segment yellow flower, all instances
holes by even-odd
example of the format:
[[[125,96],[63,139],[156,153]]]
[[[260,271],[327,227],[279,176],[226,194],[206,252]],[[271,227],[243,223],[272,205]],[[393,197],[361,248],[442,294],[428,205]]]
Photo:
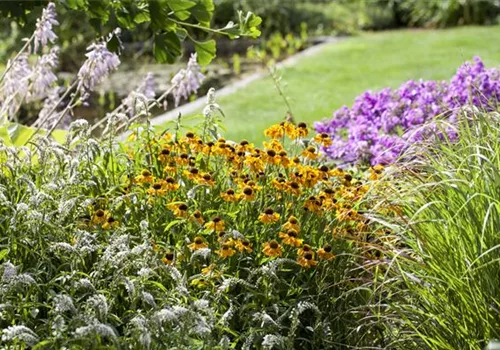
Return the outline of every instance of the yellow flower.
[[[329,146],[333,143],[332,142],[328,134],[324,133],[320,133],[322,134],[317,134],[314,138],[314,140],[316,143],[325,147]]]
[[[163,196],[167,192],[166,187],[166,181],[162,180],[160,180],[151,185],[151,186],[148,190],[147,188],[147,193],[153,196]]]
[[[163,148],[160,152],[158,156],[158,160],[163,164],[165,164],[169,161],[171,157],[171,153],[170,149],[166,148]]]
[[[317,265],[317,261],[315,260],[314,259],[314,254],[311,250],[311,252],[307,252],[300,256],[299,256],[297,261],[299,265],[303,266],[301,267],[309,268]]]
[[[235,248],[239,250],[241,252],[245,252],[245,251],[249,253],[252,252],[252,248],[250,243],[248,240],[244,239],[243,240],[239,239],[234,242]]]
[[[302,122],[301,122],[296,126],[298,126],[297,129],[298,137],[305,137],[308,135],[309,131],[306,123]]]
[[[204,243],[204,241],[202,237],[198,236],[196,238],[195,236],[194,242],[188,245],[188,248],[192,250],[197,250],[201,249],[209,247],[208,246],[208,244]]]
[[[243,153],[252,151],[254,147],[254,145],[246,140],[242,140],[239,145],[236,146],[236,150],[239,154],[239,152],[243,152]]]
[[[174,262],[174,254],[171,252],[167,253],[164,255],[166,256],[161,259],[164,264],[167,265],[172,265]]]
[[[196,222],[201,225],[203,225],[205,221],[204,220],[202,216],[202,213],[198,210],[196,210],[192,215],[192,219]]]
[[[170,161],[164,168],[164,172],[167,173],[175,173],[177,170],[176,164],[177,165],[175,161]]]
[[[204,173],[197,177],[196,181],[198,184],[210,186],[214,186],[215,184],[213,179],[211,175],[207,173]]]
[[[302,156],[308,159],[314,160],[318,158],[318,153],[316,152],[316,148],[312,146],[308,146],[302,153]]]
[[[286,180],[283,178],[279,177],[272,180],[272,184],[277,190],[282,191],[286,190],[287,186],[286,185]]]
[[[145,169],[143,170],[142,170],[141,174],[135,177],[136,182],[141,183],[152,183],[154,182],[154,178],[149,170]]]
[[[324,260],[331,260],[335,258],[334,254],[332,253],[332,249],[330,245],[326,245],[321,248],[317,250],[319,251],[317,252],[319,257],[320,258]]]
[[[255,198],[255,191],[249,186],[245,186],[247,187],[244,187],[242,193],[238,197],[248,201],[253,201]]]
[[[225,229],[225,223],[223,219],[219,217],[214,217],[211,221],[205,224],[205,227],[208,229],[218,232],[224,231]]]
[[[370,172],[369,179],[374,181],[379,179],[384,169],[384,166],[379,164],[374,166],[369,169]]]
[[[95,211],[92,217],[92,223],[96,225],[101,225],[105,223],[109,215],[109,212],[101,209]]]
[[[175,191],[179,188],[179,184],[177,183],[173,177],[168,176],[165,181],[164,185],[166,190],[169,191]]]
[[[285,130],[282,125],[278,124],[274,125],[273,125],[264,131],[264,135],[271,138],[276,139],[282,138],[284,136]]]
[[[296,181],[290,181],[288,182],[287,183],[287,187],[288,191],[296,196],[299,196],[301,193],[300,184]]]
[[[229,189],[225,192],[220,194],[224,201],[229,202],[235,202],[239,200],[238,196],[236,195],[234,190],[233,189]]]
[[[315,213],[319,212],[321,209],[322,204],[315,196],[311,196],[305,201],[304,205],[304,209]]]
[[[263,160],[267,163],[272,165],[276,165],[280,163],[281,159],[273,149],[268,149],[270,150],[267,150],[263,157]]]
[[[108,216],[105,223],[102,226],[103,229],[107,230],[115,228],[119,226],[119,222],[111,216]]]
[[[196,168],[194,167],[184,171],[184,174],[188,179],[192,180],[196,180],[199,176],[199,170]]]
[[[277,212],[276,214],[273,209],[269,208],[268,208],[259,216],[258,220],[265,224],[278,222],[280,218],[280,216]]]
[[[273,150],[277,153],[284,151],[284,148],[280,141],[276,139],[272,139],[272,140],[268,142],[264,141],[263,143],[264,147],[268,150]]]
[[[337,211],[337,218],[339,221],[343,221],[354,220],[358,217],[357,212],[356,210],[348,208],[339,208]]]
[[[304,254],[309,252],[313,252],[311,245],[305,244],[301,247],[303,248],[298,249],[297,254],[300,256],[304,255]]]
[[[217,251],[215,251],[217,254],[223,258],[225,258],[233,256],[236,252],[230,245],[225,243],[226,244],[222,244],[221,249]]]
[[[295,216],[291,216],[287,219],[289,220],[283,225],[283,230],[287,231],[290,230],[294,230],[297,232],[301,231],[300,230],[300,224],[298,220]]]
[[[188,216],[188,207],[186,203],[169,203],[167,206],[168,209],[171,210],[176,217],[184,218]]]
[[[287,233],[280,232],[279,235],[283,242],[283,244],[292,246],[297,247],[298,247],[303,243],[303,239],[299,239],[297,231],[291,229],[287,231]]]
[[[270,242],[266,242],[263,246],[263,252],[266,256],[273,257],[277,257],[282,255],[282,248],[276,240],[271,240]]]

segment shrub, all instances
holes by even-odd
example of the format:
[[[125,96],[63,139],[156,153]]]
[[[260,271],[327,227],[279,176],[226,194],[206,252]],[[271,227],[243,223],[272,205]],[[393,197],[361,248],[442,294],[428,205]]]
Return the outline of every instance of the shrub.
[[[473,65],[466,63],[459,68],[456,74],[449,82],[423,81],[408,81],[395,90],[387,88],[378,92],[367,92],[357,98],[351,108],[344,107],[334,113],[333,119],[315,123],[318,132],[330,135],[333,143],[323,149],[327,155],[343,163],[369,162],[373,165],[390,163],[396,160],[406,148],[417,140],[421,140],[435,125],[431,123],[423,125],[439,115],[453,124],[457,114],[463,106],[470,104],[489,110],[495,110],[500,92],[500,71],[496,68],[486,69],[478,56]],[[450,129],[449,136],[454,137],[454,130]]]

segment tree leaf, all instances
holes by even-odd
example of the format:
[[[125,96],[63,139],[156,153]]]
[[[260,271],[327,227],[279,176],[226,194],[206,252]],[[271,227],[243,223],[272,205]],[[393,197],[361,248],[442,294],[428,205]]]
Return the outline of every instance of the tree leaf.
[[[153,53],[157,61],[161,63],[169,63],[171,64],[175,62],[177,57],[181,56],[181,43],[177,35],[173,32],[168,32],[155,35],[154,40],[153,49]]]
[[[208,65],[213,59],[216,55],[216,44],[215,40],[207,40],[209,41],[202,42],[194,41],[194,44],[196,52],[198,56],[198,60],[201,65]]]
[[[213,0],[198,0],[197,4],[191,10],[192,15],[199,21],[201,26],[209,27],[212,16],[215,9],[214,5]]]
[[[167,3],[169,7],[174,13],[175,16],[181,20],[185,20],[189,18],[191,16],[191,12],[187,11],[196,5],[196,3],[192,1],[186,0],[167,0]]]

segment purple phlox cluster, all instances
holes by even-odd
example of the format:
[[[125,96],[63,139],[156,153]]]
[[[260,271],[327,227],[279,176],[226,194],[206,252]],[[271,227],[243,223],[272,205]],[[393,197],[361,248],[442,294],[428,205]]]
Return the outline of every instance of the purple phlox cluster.
[[[96,85],[98,84],[113,71],[116,70],[120,63],[118,56],[114,53],[109,51],[104,41],[100,43],[94,43],[87,48],[86,60],[78,72],[78,77],[80,81],[82,92],[85,94],[93,90]]]
[[[34,66],[31,79],[31,86],[27,100],[28,102],[45,98],[47,96],[48,92],[54,85],[57,81],[57,77],[54,71],[58,64],[59,48],[54,46],[47,54],[41,56]]]
[[[153,100],[156,96],[156,86],[153,73],[149,72],[144,78],[139,86],[126,97],[123,101],[123,103],[126,107],[128,114],[133,114],[135,96],[138,94],[144,96],[148,100]]]
[[[480,58],[475,56],[474,63],[464,63],[450,81],[408,81],[395,90],[388,88],[375,92],[368,91],[356,98],[352,108],[343,107],[336,111],[332,119],[315,123],[316,132],[329,134],[333,143],[322,150],[330,157],[342,163],[351,163],[368,162],[373,165],[392,163],[412,144],[433,135],[446,136],[452,139],[457,138],[457,133],[452,126],[461,110],[466,106],[473,105],[486,110],[493,110],[497,108],[497,102],[500,95],[500,72],[498,68],[486,69]],[[434,121],[437,115],[450,124],[444,129]]]
[[[37,53],[38,49],[46,46],[48,42],[54,43],[57,38],[56,34],[53,31],[53,26],[59,24],[56,18],[55,4],[51,2],[43,9],[41,18],[37,18],[36,27],[34,34],[34,52]]]
[[[196,53],[191,55],[186,69],[182,69],[172,78],[171,82],[173,85],[173,94],[176,108],[179,105],[181,98],[187,99],[189,96],[197,91],[201,85],[205,77],[200,71],[200,67],[197,62],[197,57]]]

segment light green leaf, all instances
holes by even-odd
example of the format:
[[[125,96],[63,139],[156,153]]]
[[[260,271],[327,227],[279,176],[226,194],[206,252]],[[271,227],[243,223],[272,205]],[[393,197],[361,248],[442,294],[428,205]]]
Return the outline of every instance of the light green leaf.
[[[194,43],[196,52],[198,56],[198,60],[201,65],[208,65],[213,59],[216,55],[216,44],[215,40],[210,40],[203,42],[199,42],[195,41]]]

